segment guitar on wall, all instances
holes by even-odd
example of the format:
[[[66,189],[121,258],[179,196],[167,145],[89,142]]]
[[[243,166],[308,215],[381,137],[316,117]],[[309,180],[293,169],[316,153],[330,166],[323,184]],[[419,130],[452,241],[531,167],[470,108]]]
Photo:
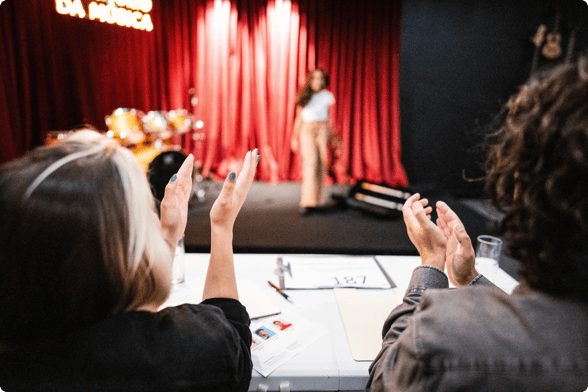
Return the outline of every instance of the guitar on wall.
[[[531,68],[530,72],[529,77],[531,77],[537,69],[540,51],[543,44],[545,40],[545,35],[547,28],[543,23],[538,28],[536,33],[532,41],[535,47]]]
[[[548,34],[547,33],[545,45],[543,46],[542,53],[543,56],[549,59],[556,59],[560,57],[562,53],[561,43],[562,37],[558,30],[559,27],[560,15],[559,9],[556,13],[555,21],[553,31]]]

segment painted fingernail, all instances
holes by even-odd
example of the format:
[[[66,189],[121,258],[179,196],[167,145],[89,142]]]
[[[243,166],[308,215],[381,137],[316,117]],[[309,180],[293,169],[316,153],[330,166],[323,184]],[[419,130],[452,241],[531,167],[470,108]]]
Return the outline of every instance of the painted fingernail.
[[[175,182],[177,178],[177,174],[175,174],[171,177],[170,182]]]
[[[234,181],[236,176],[235,172],[231,172],[229,175],[229,179],[230,181]]]
[[[258,150],[257,147],[254,151],[253,149],[254,154],[258,154]]]
[[[260,160],[260,155],[258,155],[257,158],[257,162],[261,161]]]

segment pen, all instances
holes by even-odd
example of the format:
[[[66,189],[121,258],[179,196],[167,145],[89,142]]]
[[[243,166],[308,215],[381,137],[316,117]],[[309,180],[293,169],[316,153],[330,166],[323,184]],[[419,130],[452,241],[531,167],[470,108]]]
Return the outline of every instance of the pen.
[[[275,285],[272,282],[268,281],[268,284],[276,291],[281,295],[287,300],[293,303],[290,297],[291,296],[289,296],[283,292]]]

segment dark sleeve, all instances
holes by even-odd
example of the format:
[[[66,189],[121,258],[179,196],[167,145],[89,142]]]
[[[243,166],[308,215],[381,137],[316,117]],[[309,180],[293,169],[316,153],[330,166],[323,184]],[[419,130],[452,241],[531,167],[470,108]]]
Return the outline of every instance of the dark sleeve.
[[[246,366],[242,367],[239,372],[240,374],[238,385],[233,388],[234,391],[248,391],[252,375],[253,365],[251,359],[251,353],[252,335],[249,328],[250,322],[250,317],[245,307],[238,300],[227,298],[211,298],[201,302],[202,305],[211,305],[220,308],[231,325],[234,327],[241,339],[241,352],[247,356],[244,361]]]
[[[238,300],[227,298],[211,298],[203,301],[202,304],[211,305],[215,306],[221,309],[230,323],[235,327],[243,341],[250,347],[252,342],[252,336],[249,328],[250,324],[250,317],[245,307]]]
[[[448,279],[444,272],[433,266],[419,266],[414,270],[402,304],[396,307],[385,321],[382,333],[383,339],[382,348],[370,366],[366,391],[392,391],[401,390],[399,385],[391,385],[388,375],[392,370],[392,366],[403,368],[402,372],[418,367],[418,358],[404,360],[400,365],[395,362],[399,348],[399,337],[409,324],[412,316],[420,302],[422,296],[426,289],[433,288],[448,288]],[[416,351],[416,346],[410,349]]]
[[[429,266],[419,266],[414,270],[402,303],[394,309],[385,321],[382,332],[382,338],[396,339],[401,332],[406,328],[408,318],[413,314],[424,292],[428,288],[448,288],[448,279],[444,272],[435,267]]]
[[[383,339],[382,348],[369,368],[369,376],[365,391],[402,391],[412,388],[416,390],[427,390],[430,381],[423,369],[417,346],[416,336],[414,330],[412,316],[421,309],[421,300],[426,289],[443,289],[448,288],[448,279],[444,272],[434,266],[419,266],[414,270],[407,290],[403,299],[403,303],[395,308],[385,321],[382,332]],[[488,286],[498,288],[481,274],[470,282],[470,286]]]

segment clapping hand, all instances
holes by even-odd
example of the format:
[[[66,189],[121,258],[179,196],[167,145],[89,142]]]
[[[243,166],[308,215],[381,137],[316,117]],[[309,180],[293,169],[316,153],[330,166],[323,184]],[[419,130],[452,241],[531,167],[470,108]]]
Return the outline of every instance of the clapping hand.
[[[432,211],[432,207],[427,207],[428,203],[428,199],[421,199],[418,193],[411,196],[405,203],[402,209],[405,223],[410,240],[415,246],[421,257],[423,265],[430,265],[438,268],[444,270],[445,259],[447,240],[443,232],[430,220],[430,214]]]
[[[436,205],[437,215],[438,213],[437,225],[443,232],[447,238],[446,259],[446,266],[449,279],[453,285],[458,286],[469,284],[478,274],[475,269],[475,253],[469,236],[465,230],[464,225],[454,211],[449,208],[446,203],[439,201]]]
[[[235,173],[231,172],[225,181],[221,192],[214,204],[210,212],[211,226],[217,228],[232,232],[235,220],[246,198],[253,181],[259,157],[258,150],[256,149],[247,153],[244,160],[243,167],[239,175],[235,180]]]
[[[428,199],[420,199],[420,194],[414,194],[406,201],[403,207],[403,214],[409,237],[421,256],[423,265],[431,265],[443,270],[447,269],[449,280],[456,286],[466,285],[478,275],[475,269],[475,254],[469,237],[459,217],[442,201],[437,202],[436,209],[438,217],[436,226],[430,219],[431,207],[427,207]]]
[[[246,198],[253,181],[259,157],[258,149],[246,153],[242,169],[238,177],[232,171],[226,178],[221,192],[214,203],[210,213],[211,227],[211,254],[203,292],[203,300],[211,298],[226,298],[239,299],[234,268],[232,243],[234,222]]]
[[[187,222],[188,202],[190,198],[192,190],[192,175],[194,164],[194,159],[191,153],[185,160],[178,171],[170,180],[166,187],[163,199],[161,205],[160,223],[163,236],[171,249],[175,249],[178,241],[183,236]]]

